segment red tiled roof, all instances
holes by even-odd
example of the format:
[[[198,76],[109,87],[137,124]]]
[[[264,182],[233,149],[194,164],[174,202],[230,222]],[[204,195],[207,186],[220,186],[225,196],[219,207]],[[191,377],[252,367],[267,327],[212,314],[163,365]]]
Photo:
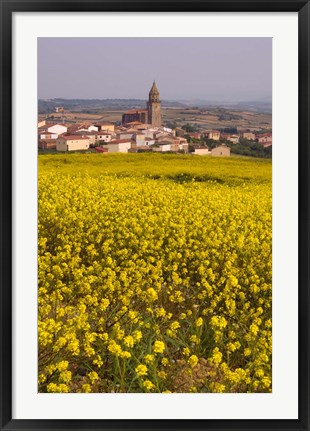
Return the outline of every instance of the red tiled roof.
[[[54,143],[56,143],[56,139],[51,139],[47,138],[45,139],[40,139],[39,142]]]
[[[74,132],[80,136],[83,135],[89,136],[88,135],[92,136],[93,135],[98,135],[98,132],[96,131],[83,131],[77,130]]]
[[[95,147],[95,151],[100,152],[108,152],[108,149],[106,148],[99,147]]]
[[[89,138],[83,136],[77,135],[63,135],[59,138],[58,139],[62,138],[66,140],[89,140]]]
[[[67,128],[67,130],[73,132],[71,131],[76,131],[80,129],[81,128],[83,128],[83,126],[79,124],[75,124],[70,126]]]
[[[255,135],[259,138],[264,137],[272,137],[272,133],[264,133],[263,134],[259,134]]]

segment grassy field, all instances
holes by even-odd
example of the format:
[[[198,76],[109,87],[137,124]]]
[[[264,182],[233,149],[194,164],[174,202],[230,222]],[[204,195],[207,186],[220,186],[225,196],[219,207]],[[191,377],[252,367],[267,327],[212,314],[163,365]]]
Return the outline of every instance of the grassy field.
[[[143,154],[57,154],[39,156],[38,284],[39,294],[39,366],[38,385],[41,392],[271,392],[271,287],[272,273],[271,260],[272,216],[271,161],[251,158],[215,158],[206,156]]]
[[[202,181],[215,181],[229,185],[249,183],[271,183],[271,161],[253,158],[239,157],[221,158],[206,156],[180,155],[169,154],[163,155],[153,153],[135,154],[58,154],[39,155],[39,173],[42,174],[58,172],[63,173],[81,172],[95,177],[99,175],[108,176],[112,175],[169,179],[185,182],[189,180]]]

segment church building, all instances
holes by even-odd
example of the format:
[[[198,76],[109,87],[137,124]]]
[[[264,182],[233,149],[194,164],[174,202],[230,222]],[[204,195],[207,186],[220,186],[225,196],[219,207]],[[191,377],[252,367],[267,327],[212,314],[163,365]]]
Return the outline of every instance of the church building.
[[[156,85],[154,81],[151,89],[149,93],[149,99],[147,103],[147,109],[133,109],[125,112],[122,116],[122,123],[126,124],[137,121],[143,123],[147,123],[153,126],[157,127],[161,127],[161,103],[159,97],[159,92]]]
[[[149,93],[149,101],[147,102],[148,118],[148,122],[153,126],[160,127],[161,125],[161,106],[159,98],[159,92],[154,81],[151,89]]]

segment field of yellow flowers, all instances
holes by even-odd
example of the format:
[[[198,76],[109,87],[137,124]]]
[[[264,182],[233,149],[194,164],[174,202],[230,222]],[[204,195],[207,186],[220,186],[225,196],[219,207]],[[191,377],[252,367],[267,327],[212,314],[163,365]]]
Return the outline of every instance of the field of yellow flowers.
[[[272,214],[271,161],[242,158],[213,158],[209,156],[142,154],[56,154],[39,156],[38,213],[38,383],[40,392],[271,392],[272,345],[271,300],[272,261],[271,256],[272,234]]]

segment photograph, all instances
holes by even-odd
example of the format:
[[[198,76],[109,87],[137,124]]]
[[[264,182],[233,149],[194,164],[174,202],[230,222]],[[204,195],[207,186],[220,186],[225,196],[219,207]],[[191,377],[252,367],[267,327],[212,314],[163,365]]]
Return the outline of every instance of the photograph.
[[[38,144],[38,393],[272,393],[272,37],[38,37],[37,42],[38,102],[37,128]]]
[[[189,431],[272,430],[309,431],[309,308],[309,46],[310,0],[205,0],[200,2],[109,1],[0,0],[1,39],[0,60],[0,166],[0,243],[0,431],[97,430]]]

